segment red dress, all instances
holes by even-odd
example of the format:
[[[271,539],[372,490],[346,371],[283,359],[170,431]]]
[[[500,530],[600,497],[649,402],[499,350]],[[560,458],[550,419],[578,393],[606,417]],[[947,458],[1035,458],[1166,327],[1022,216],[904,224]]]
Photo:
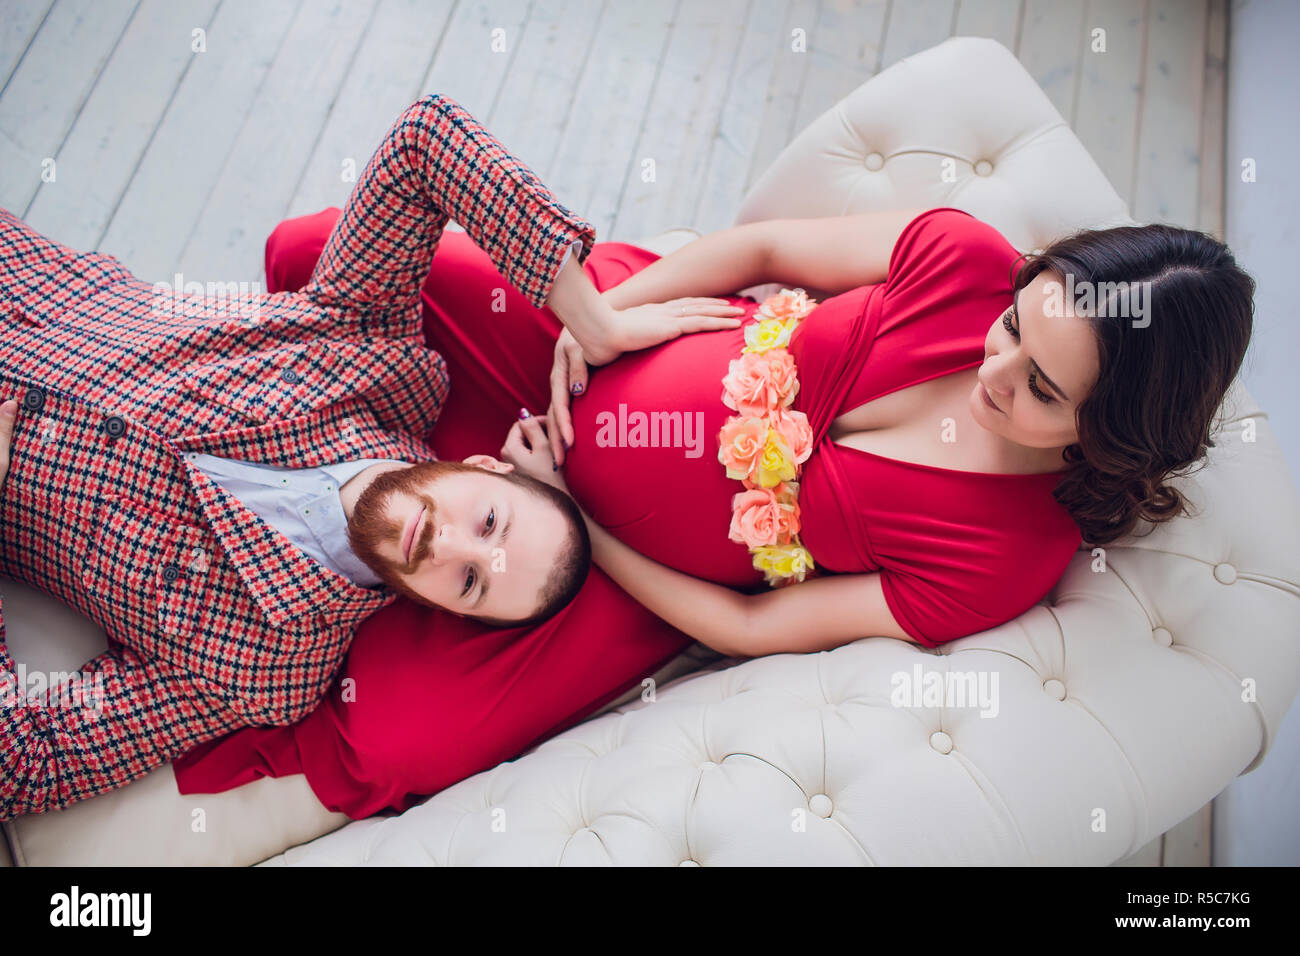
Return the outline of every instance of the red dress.
[[[978,474],[896,461],[831,442],[827,433],[835,417],[889,392],[981,364],[986,330],[1011,302],[1010,269],[1018,254],[995,229],[959,210],[942,207],[919,215],[901,232],[885,280],[827,299],[802,321],[790,344],[801,384],[794,406],[808,416],[816,443],[801,478],[802,539],[822,572],[880,572],[887,604],[904,630],[928,647],[1010,621],[1043,598],[1081,543],[1077,526],[1050,495],[1059,475]],[[676,630],[654,631],[640,607],[595,570],[569,614],[520,636],[519,628],[459,641],[430,641],[434,613],[441,630],[470,624],[399,600],[362,624],[341,676],[400,686],[368,703],[337,704],[335,695],[295,728],[249,729],[195,750],[176,764],[182,793],[225,789],[261,775],[303,772],[325,805],[360,817],[387,806],[403,809],[424,795],[516,754],[578,720],[650,673],[616,667],[572,673],[582,662],[604,660],[624,646],[624,621],[638,622],[642,640],[671,653],[688,643]],[[717,460],[717,431],[733,412],[721,403],[722,377],[743,348],[743,328],[686,336],[593,370],[586,394],[573,401],[575,440],[564,471],[572,493],[595,519],[636,550],[679,570],[731,587],[762,587],[746,548],[727,539],[731,498],[740,488]],[[516,297],[487,258],[464,234],[445,234],[424,291],[426,340],[447,359],[453,387],[431,442],[442,459],[497,451],[520,406],[545,411],[552,344],[561,327],[551,312]],[[268,280],[292,288],[304,282],[333,221],[331,212],[293,222],[295,241],[280,254],[268,243]],[[584,266],[598,289],[610,288],[659,257],[624,243],[597,243]],[[529,668],[491,667],[494,656],[534,643],[539,657]],[[633,429],[638,412],[683,425],[643,435]],[[482,303],[504,287],[508,306],[485,324]],[[447,724],[463,708],[475,714],[476,723]],[[539,655],[549,645],[566,648],[548,659]],[[751,315],[758,303],[732,296]]]
[[[801,537],[821,571],[880,572],[886,602],[904,630],[928,647],[1010,621],[1041,599],[1058,579],[1080,543],[1078,527],[1050,494],[1060,474],[1026,475],[972,473],[892,460],[830,441],[827,432],[836,417],[887,393],[982,364],[986,331],[1012,301],[1010,270],[1018,254],[996,230],[959,209],[939,208],[920,215],[905,228],[896,244],[885,283],[866,285],[824,301],[802,321],[790,343],[801,385],[793,407],[807,414],[815,442],[800,482]],[[695,576],[741,588],[762,586],[745,546],[727,540],[731,498],[740,488],[717,461],[717,433],[732,411],[721,403],[721,379],[743,347],[743,328],[691,335],[627,357],[592,375],[587,395],[574,402],[575,442],[564,472],[571,491],[595,519],[636,551]],[[635,422],[637,413],[702,420],[703,453],[697,456],[661,426],[645,434],[660,447],[600,446],[601,422]],[[629,247],[648,262],[658,257]]]

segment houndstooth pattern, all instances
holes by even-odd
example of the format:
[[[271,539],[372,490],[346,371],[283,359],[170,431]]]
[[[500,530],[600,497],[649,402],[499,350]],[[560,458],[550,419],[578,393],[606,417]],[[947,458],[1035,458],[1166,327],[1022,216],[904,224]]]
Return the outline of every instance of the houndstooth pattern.
[[[419,292],[446,222],[454,218],[533,305],[542,306],[567,248],[581,238],[583,261],[595,242],[594,227],[556,202],[535,176],[453,100],[434,93],[402,113],[364,170],[305,289],[233,302],[164,295],[109,256],[68,250],[0,209],[0,398],[20,401],[7,482],[0,496],[0,571],[54,595],[105,628],[110,647],[55,693],[16,696],[15,667],[7,648],[0,604],[0,819],[54,809],[125,784],[201,742],[244,726],[292,723],[310,712],[330,685],[360,621],[395,597],[356,586],[313,560],[185,459],[185,450],[297,468],[363,457],[433,460],[423,437],[435,422],[449,390],[444,361],[422,345]]]

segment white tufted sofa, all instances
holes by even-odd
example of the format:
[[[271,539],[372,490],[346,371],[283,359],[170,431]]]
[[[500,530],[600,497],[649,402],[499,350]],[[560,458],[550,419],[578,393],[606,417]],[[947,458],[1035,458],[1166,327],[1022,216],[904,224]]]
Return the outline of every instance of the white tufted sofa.
[[[1105,549],[1104,564],[1082,551],[1044,603],[1012,622],[932,651],[886,638],[867,639],[826,653],[723,662],[697,646],[655,676],[658,690],[572,729],[520,758],[455,785],[400,816],[352,822],[321,807],[301,776],[257,782],[223,794],[180,797],[168,766],[119,791],[61,811],[11,822],[3,829],[18,863],[519,864],[714,864],[771,863],[1108,864],[1121,859],[1188,816],[1261,761],[1300,683],[1300,501],[1263,412],[1239,385],[1228,398],[1208,468],[1179,483],[1200,512]],[[1072,228],[1131,223],[1123,203],[1054,108],[1009,51],[990,39],[957,38],[900,62],[860,86],[793,141],[745,198],[736,220],[835,215],[904,206],[957,206],[996,226],[1019,249],[1035,249]],[[102,631],[31,589],[0,580],[12,647],[32,667],[71,670],[103,648]],[[896,675],[912,676],[969,675],[998,691],[995,717],[968,706],[890,701]],[[640,242],[662,254],[692,238],[687,230]],[[207,829],[195,834],[192,819],[201,808]],[[1248,419],[1256,441],[1241,440]]]
[[[1238,383],[1225,402],[1207,467],[1178,483],[1198,512],[1094,554],[1081,550],[1050,596],[1015,621],[932,650],[885,638],[865,639],[829,652],[716,663],[548,741],[521,758],[466,780],[400,816],[359,821],[267,861],[272,864],[1109,864],[1124,858],[1201,807],[1240,774],[1259,765],[1300,683],[1300,499],[1262,410]],[[736,220],[834,215],[905,206],[958,206],[993,224],[1019,249],[1037,249],[1070,229],[1131,223],[1124,205],[1052,104],[1010,53],[991,39],[957,38],[897,63],[862,85],[803,131],[753,187]],[[964,675],[997,690],[997,712],[927,700],[892,700],[897,678]]]

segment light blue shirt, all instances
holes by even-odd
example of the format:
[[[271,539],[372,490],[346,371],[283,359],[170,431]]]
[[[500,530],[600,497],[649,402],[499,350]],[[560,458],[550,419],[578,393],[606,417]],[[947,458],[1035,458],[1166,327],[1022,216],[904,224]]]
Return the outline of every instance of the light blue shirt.
[[[338,491],[348,480],[369,466],[394,459],[362,459],[306,468],[296,469],[219,457],[197,452],[185,452],[184,457],[311,557],[361,587],[375,587],[383,582],[354,554],[347,539],[347,520]]]

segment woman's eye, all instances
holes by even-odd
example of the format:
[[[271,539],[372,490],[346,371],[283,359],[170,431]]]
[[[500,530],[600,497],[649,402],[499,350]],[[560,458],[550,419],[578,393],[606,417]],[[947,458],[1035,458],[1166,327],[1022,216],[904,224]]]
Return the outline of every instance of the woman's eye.
[[[475,571],[471,568],[467,570],[465,584],[461,597],[466,597],[472,590],[475,579]]]
[[[495,514],[494,509],[491,509],[485,523],[485,532],[490,533],[495,525]]]
[[[1037,383],[1037,375],[1036,371],[1031,370],[1028,383],[1029,390],[1034,397],[1045,404],[1050,404],[1055,400],[1040,389]],[[1012,322],[1012,315],[1013,309],[1009,308],[1003,315],[1002,322],[1007,331],[1014,337],[1018,339],[1018,332]]]
[[[1029,377],[1029,388],[1034,397],[1045,404],[1049,404],[1053,401],[1052,397],[1048,395],[1039,388],[1037,384],[1037,373],[1031,370]]]

